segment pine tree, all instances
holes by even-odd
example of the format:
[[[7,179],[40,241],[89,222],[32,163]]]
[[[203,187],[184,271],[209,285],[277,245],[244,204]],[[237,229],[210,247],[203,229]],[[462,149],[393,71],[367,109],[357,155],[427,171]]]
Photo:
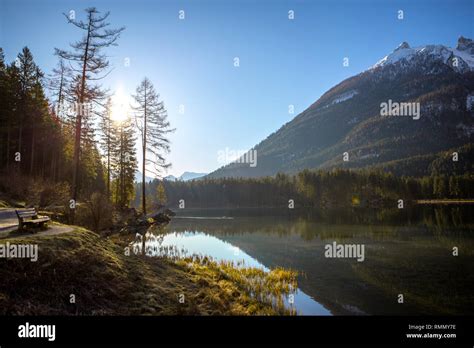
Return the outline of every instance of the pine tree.
[[[100,124],[101,134],[101,146],[104,156],[106,160],[106,173],[107,193],[107,197],[110,197],[111,189],[111,163],[114,150],[117,148],[117,126],[112,119],[111,114],[112,103],[110,97],[107,102],[105,110],[101,118]]]
[[[109,24],[107,20],[111,12],[106,12],[102,17],[97,9],[92,7],[85,10],[87,17],[86,21],[79,21],[70,18],[64,14],[68,21],[78,28],[85,32],[81,40],[71,44],[72,51],[68,51],[56,49],[56,55],[77,65],[73,70],[79,73],[77,96],[78,110],[76,113],[74,143],[72,193],[72,198],[76,201],[78,190],[78,177],[81,143],[81,138],[83,131],[83,118],[82,109],[87,105],[91,105],[98,97],[103,97],[103,93],[99,93],[97,88],[88,83],[104,77],[99,75],[110,66],[106,56],[100,52],[105,48],[115,45],[120,35],[124,28],[114,29],[108,29]]]
[[[70,82],[72,70],[65,63],[64,59],[60,58],[58,62],[56,67],[52,69],[52,74],[50,74],[48,81],[48,87],[52,93],[54,109],[55,109],[57,115],[61,121],[64,121],[64,114],[66,107],[66,95]]]
[[[7,171],[10,167],[10,165],[13,161],[13,155],[15,144],[13,139],[16,129],[18,129],[20,125],[20,118],[16,116],[19,112],[22,104],[20,99],[21,93],[19,74],[20,74],[19,69],[16,64],[11,64],[6,67],[4,78],[4,83],[5,89],[1,91],[4,96],[4,108],[2,108],[2,113],[6,119],[6,131],[5,129],[6,137],[5,156],[6,160],[5,164]]]
[[[3,112],[0,112],[0,167],[8,161],[8,156],[6,151],[7,147],[8,118],[8,97],[7,90],[8,86],[7,79],[7,69],[4,58],[5,59],[3,50],[0,46],[0,109]]]
[[[167,198],[165,188],[162,181],[161,180],[157,187],[157,201],[160,206],[162,206],[166,205],[167,201]]]
[[[132,124],[131,119],[127,119],[118,125],[117,138],[117,145],[113,153],[113,157],[112,166],[114,170],[115,203],[120,207],[127,207],[134,194],[134,182],[135,172],[137,168],[137,162],[135,145],[136,141]]]
[[[34,62],[32,54],[28,47],[24,47],[18,56],[15,65],[18,69],[18,75],[20,91],[19,99],[19,107],[17,115],[16,113],[18,125],[18,134],[17,151],[19,152],[22,159],[19,163],[20,171],[25,158],[25,154],[21,152],[24,148],[23,143],[24,129],[25,125],[32,125],[32,102],[31,93],[37,82],[38,78],[38,68]],[[34,138],[32,142],[34,144]]]
[[[170,149],[167,134],[171,132],[170,125],[167,119],[167,113],[163,102],[159,100],[159,95],[155,90],[150,80],[144,78],[141,83],[136,89],[136,93],[133,97],[135,102],[133,109],[135,112],[135,123],[140,135],[142,146],[142,206],[143,214],[147,214],[146,203],[146,172],[151,170],[146,165],[153,164],[155,170],[152,174],[160,176],[161,170],[170,166],[166,161],[164,156]]]

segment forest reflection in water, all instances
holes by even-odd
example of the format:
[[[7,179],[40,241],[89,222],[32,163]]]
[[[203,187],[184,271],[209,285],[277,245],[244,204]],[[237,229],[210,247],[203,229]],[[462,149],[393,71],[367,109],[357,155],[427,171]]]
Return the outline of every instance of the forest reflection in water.
[[[304,314],[378,314],[383,315],[400,314],[474,314],[474,302],[470,287],[474,282],[473,274],[474,268],[473,207],[420,207],[416,209],[392,210],[354,210],[315,212],[308,211],[254,210],[183,210],[165,227],[153,232],[162,247],[189,254],[209,255],[218,260],[235,261],[243,260],[245,265],[270,269],[276,267],[290,268],[299,271],[298,285],[302,294],[309,298],[297,297],[295,306]],[[348,258],[333,259],[325,257],[325,246],[334,242],[365,245],[365,257],[363,262]],[[399,294],[403,294],[404,304],[398,303]],[[459,256],[452,255],[455,247]]]

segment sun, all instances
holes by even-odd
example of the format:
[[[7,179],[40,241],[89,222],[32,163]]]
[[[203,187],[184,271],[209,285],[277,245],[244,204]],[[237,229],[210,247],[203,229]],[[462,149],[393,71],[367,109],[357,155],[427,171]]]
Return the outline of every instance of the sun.
[[[111,115],[111,119],[117,122],[122,122],[128,118],[130,114],[130,97],[124,93],[123,88],[119,86],[112,97],[112,102]]]

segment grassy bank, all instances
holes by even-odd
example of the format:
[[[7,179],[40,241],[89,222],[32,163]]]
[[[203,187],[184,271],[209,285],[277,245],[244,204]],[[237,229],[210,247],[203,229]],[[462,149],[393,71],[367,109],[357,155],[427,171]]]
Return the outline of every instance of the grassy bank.
[[[30,236],[26,238],[2,239],[0,243],[21,244],[31,243],[39,245],[38,262],[32,262],[28,259],[0,259],[0,315],[54,315],[58,314],[81,315],[251,315],[291,314],[275,301],[269,299],[272,294],[285,294],[295,283],[295,275],[291,272],[279,269],[266,273],[253,269],[240,270],[228,264],[219,264],[209,260],[185,260],[173,261],[161,258],[152,258],[134,254],[127,256],[124,252],[124,242],[102,237],[90,231],[77,227],[72,232],[51,236]],[[71,303],[71,294],[75,294],[75,303]]]

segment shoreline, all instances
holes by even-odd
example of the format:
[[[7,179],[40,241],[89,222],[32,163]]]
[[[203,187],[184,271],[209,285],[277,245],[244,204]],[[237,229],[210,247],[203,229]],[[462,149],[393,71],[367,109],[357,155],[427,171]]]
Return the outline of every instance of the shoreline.
[[[284,294],[296,276],[294,272],[276,268],[268,275],[251,268],[240,270],[228,264],[222,264],[208,259],[198,260],[187,259],[175,261],[165,258],[151,258],[143,255],[125,254],[123,246],[127,243],[123,235],[112,235],[105,237],[75,225],[72,231],[57,235],[37,235],[26,238],[20,236],[2,240],[17,244],[37,244],[39,250],[37,263],[26,259],[0,259],[0,277],[9,281],[0,283],[0,315],[29,315],[289,315],[294,314],[284,308],[276,308],[265,298],[275,289],[277,294]],[[268,285],[268,290],[258,290],[258,296],[254,296],[257,290],[252,286],[254,279]]]
[[[470,205],[474,205],[474,199],[434,199],[428,200],[430,199],[426,200],[415,200],[415,204],[422,205]]]

